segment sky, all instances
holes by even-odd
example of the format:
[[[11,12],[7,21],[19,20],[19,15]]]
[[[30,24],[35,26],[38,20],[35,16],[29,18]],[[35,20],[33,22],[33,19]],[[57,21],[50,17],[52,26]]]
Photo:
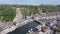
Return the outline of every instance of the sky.
[[[60,0],[0,0],[0,4],[24,4],[35,5],[46,4],[59,4],[60,6]]]

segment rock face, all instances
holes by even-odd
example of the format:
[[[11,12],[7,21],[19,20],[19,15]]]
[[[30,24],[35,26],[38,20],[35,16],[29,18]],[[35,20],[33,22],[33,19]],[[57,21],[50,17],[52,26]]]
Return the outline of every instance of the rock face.
[[[13,22],[17,22],[15,21],[19,22],[23,16],[20,10],[20,8],[16,8],[16,16],[13,21]]]

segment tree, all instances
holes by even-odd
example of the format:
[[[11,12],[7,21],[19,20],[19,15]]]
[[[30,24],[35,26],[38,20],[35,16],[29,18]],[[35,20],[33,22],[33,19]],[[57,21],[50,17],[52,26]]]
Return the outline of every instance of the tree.
[[[44,9],[42,9],[42,13],[46,13],[46,10]]]

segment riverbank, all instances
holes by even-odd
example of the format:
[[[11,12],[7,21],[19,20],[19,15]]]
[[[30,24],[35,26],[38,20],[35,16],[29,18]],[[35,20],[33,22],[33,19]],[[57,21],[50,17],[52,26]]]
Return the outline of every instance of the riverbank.
[[[44,14],[42,15],[39,14],[40,15],[34,16],[34,19],[27,19],[21,22],[20,21],[16,23],[16,25],[13,25],[13,24],[11,26],[9,26],[7,24],[8,28],[3,30],[1,34],[5,33],[4,34],[7,34],[8,32],[10,32],[16,29],[16,28],[22,27],[23,25],[27,24],[35,20],[39,21],[40,19],[47,19],[48,18],[48,19],[55,19],[58,18],[60,15],[58,14],[57,15],[53,13],[54,15],[51,14],[51,15],[47,15],[45,14],[45,17]],[[51,15],[53,15],[51,16]],[[47,17],[46,17],[47,16]],[[6,26],[5,27],[6,27]]]

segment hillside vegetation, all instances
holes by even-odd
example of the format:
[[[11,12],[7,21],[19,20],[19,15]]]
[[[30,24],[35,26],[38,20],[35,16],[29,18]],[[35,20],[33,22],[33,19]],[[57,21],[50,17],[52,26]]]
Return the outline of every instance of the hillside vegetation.
[[[46,6],[42,5],[44,6],[40,5],[42,6],[37,6],[27,5],[23,6],[25,5],[0,5],[0,20],[2,21],[9,22],[13,21],[14,18],[16,14],[16,10],[14,8],[14,10],[10,7],[25,7],[26,9],[27,10],[23,9],[21,10],[21,14],[22,12],[23,16],[28,15],[28,16],[33,15],[39,13],[38,9],[39,7],[42,11],[43,9],[43,12],[47,12],[45,11],[51,12],[55,12],[60,11],[60,6],[59,5],[57,6]]]

